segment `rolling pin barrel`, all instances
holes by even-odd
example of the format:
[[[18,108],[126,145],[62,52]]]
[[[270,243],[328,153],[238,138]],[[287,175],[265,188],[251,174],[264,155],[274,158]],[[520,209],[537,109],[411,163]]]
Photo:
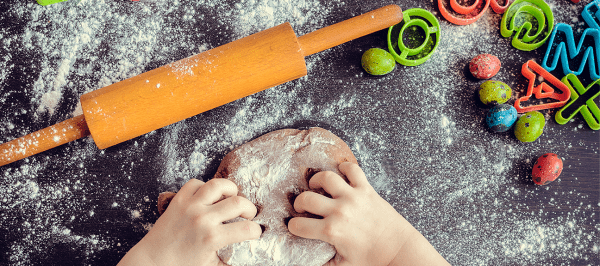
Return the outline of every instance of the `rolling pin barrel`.
[[[266,89],[306,75],[307,71],[304,57],[394,25],[402,21],[402,10],[396,5],[390,5],[318,30],[297,38],[289,23],[285,23],[224,45],[88,93],[81,96],[83,115],[71,119],[4,144],[0,145],[0,166],[27,157],[90,134],[99,148],[103,149],[193,116],[233,101]],[[58,129],[62,134],[59,139],[55,133]]]
[[[161,67],[131,78],[85,94],[81,98],[82,108],[91,133],[97,146],[103,149],[163,127],[260,91],[306,75],[307,71],[303,55],[295,34],[289,23],[285,23],[199,54]]]

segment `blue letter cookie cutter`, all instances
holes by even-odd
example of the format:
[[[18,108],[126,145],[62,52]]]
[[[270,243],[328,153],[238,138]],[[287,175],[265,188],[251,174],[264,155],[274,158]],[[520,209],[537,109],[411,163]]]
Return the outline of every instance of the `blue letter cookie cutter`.
[[[558,64],[560,58],[564,75],[571,73],[579,76],[583,71],[587,63],[589,70],[590,78],[596,80],[600,78],[598,70],[600,70],[600,30],[593,28],[588,28],[584,30],[576,46],[573,30],[568,24],[558,23],[552,33],[545,55],[543,59],[542,66],[549,71],[553,71]],[[576,57],[583,55],[579,65],[576,70],[572,69],[569,61]],[[590,38],[593,40],[593,46],[583,46],[589,42],[584,41]],[[556,40],[558,34],[563,40]],[[553,56],[550,64],[548,62],[551,56]]]
[[[403,22],[389,28],[387,37],[388,49],[398,63],[407,66],[416,66],[422,64],[430,58],[440,43],[441,33],[439,22],[435,16],[426,10],[418,8],[414,8],[403,11]],[[415,27],[421,28],[425,33],[424,39],[418,47],[414,48],[410,48],[406,46],[403,40],[404,34]]]
[[[570,102],[557,112],[555,116],[555,119],[558,124],[565,124],[574,117],[577,113],[581,113],[590,128],[594,130],[600,130],[600,110],[594,100],[600,96],[600,79],[593,82],[585,88],[575,74],[569,74],[562,78],[562,83],[566,84],[571,92],[571,98]],[[565,118],[563,114],[567,110],[567,117]]]
[[[510,37],[514,34],[512,41],[512,46],[520,50],[527,51],[535,50],[545,43],[552,31],[554,24],[554,17],[551,9],[547,3],[542,0],[515,0],[505,12],[502,18],[501,25],[501,35],[506,38]]]
[[[584,20],[585,20],[589,27],[599,29],[600,31],[600,26],[598,23],[600,19],[600,0],[595,0],[585,6],[583,11],[582,12],[582,16]]]

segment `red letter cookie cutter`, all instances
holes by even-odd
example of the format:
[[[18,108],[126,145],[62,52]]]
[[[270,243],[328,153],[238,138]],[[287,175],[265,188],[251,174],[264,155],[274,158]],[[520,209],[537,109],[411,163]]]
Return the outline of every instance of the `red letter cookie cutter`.
[[[571,101],[556,113],[555,118],[558,124],[565,124],[574,117],[577,113],[581,113],[590,128],[594,130],[600,130],[600,110],[594,100],[600,96],[600,79],[593,82],[585,88],[575,74],[567,74],[562,80],[568,87],[571,93],[572,97]],[[567,117],[562,116],[566,111]]]
[[[522,75],[529,80],[528,88],[526,95],[516,100],[514,106],[518,113],[547,109],[556,108],[564,106],[571,96],[571,93],[567,85],[563,83],[535,62],[529,59],[522,67]],[[541,99],[548,98],[558,100],[557,102],[546,103],[524,107],[521,107],[520,103],[528,101],[534,93],[537,99]],[[536,87],[534,89],[534,85],[537,78],[536,72],[537,73],[546,80]],[[555,93],[554,89],[548,84],[545,81],[549,82],[561,91],[561,93]]]
[[[510,4],[510,0],[504,0],[505,4],[501,5],[497,2],[500,0],[475,0],[473,4],[469,6],[463,6],[458,3],[458,0],[438,0],[438,6],[443,17],[445,18],[450,22],[457,25],[468,25],[478,20],[487,10],[488,6],[491,6],[495,13],[502,14],[507,9]]]

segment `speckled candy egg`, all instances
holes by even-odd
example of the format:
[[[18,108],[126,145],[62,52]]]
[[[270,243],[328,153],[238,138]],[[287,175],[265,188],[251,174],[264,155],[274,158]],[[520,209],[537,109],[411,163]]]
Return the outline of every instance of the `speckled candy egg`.
[[[532,111],[526,113],[519,118],[515,126],[515,136],[522,142],[533,142],[543,133],[543,129],[545,125],[545,119],[543,114],[537,111]]]
[[[553,153],[547,153],[538,158],[533,168],[532,173],[532,178],[535,184],[540,185],[545,185],[549,183],[554,181],[561,173],[563,168],[563,163],[561,159],[557,155]]]
[[[480,54],[475,57],[470,61],[469,65],[469,69],[471,73],[475,78],[482,79],[488,79],[492,77],[497,74],[500,69],[501,65],[500,60],[496,56],[489,54]]]
[[[511,88],[506,84],[500,81],[488,80],[481,84],[479,92],[479,97],[482,103],[492,106],[505,103],[510,99],[512,92]]]
[[[486,119],[486,123],[489,128],[494,132],[504,132],[511,128],[515,122],[517,118],[517,111],[513,106],[505,104],[501,104],[496,106],[489,110]]]
[[[371,48],[364,53],[361,59],[361,64],[364,70],[368,73],[372,75],[384,75],[390,73],[395,67],[395,60],[391,54],[385,50],[378,48]]]

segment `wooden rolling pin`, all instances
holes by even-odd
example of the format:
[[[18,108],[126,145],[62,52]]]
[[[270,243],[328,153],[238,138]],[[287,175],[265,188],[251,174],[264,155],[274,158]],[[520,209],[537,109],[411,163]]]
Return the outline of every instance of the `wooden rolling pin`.
[[[307,75],[307,71],[304,57],[397,24],[402,20],[402,10],[396,5],[389,5],[333,25],[320,29],[297,38],[288,22],[196,55],[178,61],[94,91],[81,95],[82,115],[70,119],[22,137],[0,145],[0,166],[25,158],[91,134],[98,148],[103,149],[128,140],[241,98],[300,77]]]

